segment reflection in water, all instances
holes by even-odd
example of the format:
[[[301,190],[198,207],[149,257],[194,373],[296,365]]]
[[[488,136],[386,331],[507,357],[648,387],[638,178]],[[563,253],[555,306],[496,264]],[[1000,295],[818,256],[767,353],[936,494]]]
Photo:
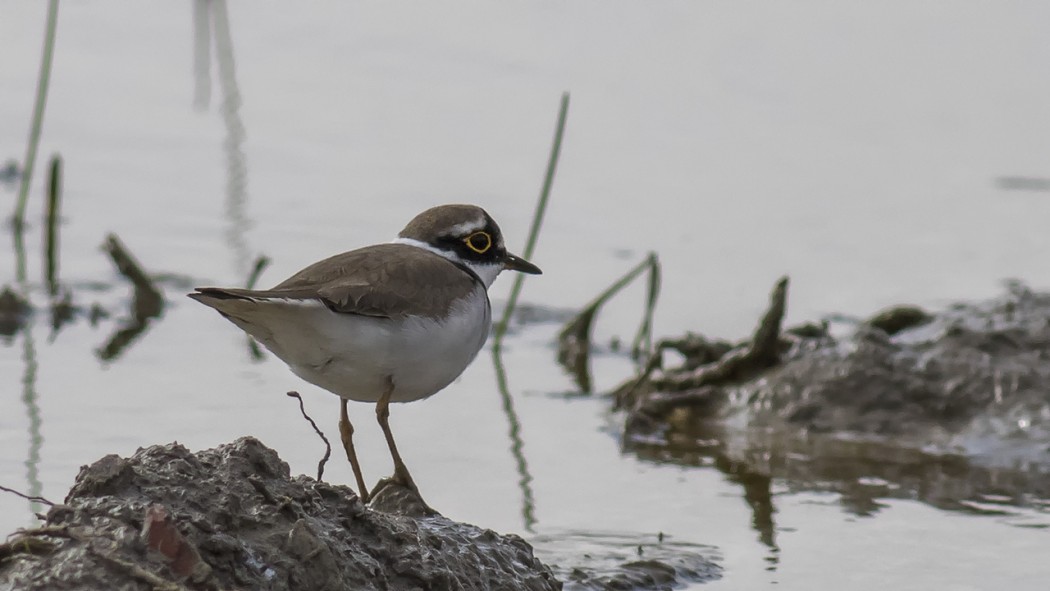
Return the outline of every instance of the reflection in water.
[[[532,481],[523,452],[523,443],[520,432],[520,424],[509,389],[501,356],[503,339],[508,329],[510,319],[516,307],[518,297],[523,286],[525,274],[515,274],[514,281],[501,320],[494,325],[493,361],[504,410],[510,427],[511,451],[515,458],[519,475],[519,484],[523,496],[522,514],[526,530],[531,532],[536,521],[534,514],[534,503],[531,486]],[[531,259],[549,198],[559,158],[569,105],[570,95],[566,92],[562,94],[553,142],[543,185],[522,255],[527,260]]]
[[[536,521],[534,510],[534,500],[531,485],[532,477],[529,471],[523,451],[520,422],[513,405],[513,401],[508,384],[505,369],[502,362],[500,348],[493,347],[493,363],[497,379],[497,384],[501,397],[503,409],[507,417],[509,425],[509,435],[511,439],[511,452],[515,459],[517,469],[519,476],[519,485],[522,495],[522,514],[524,526],[527,531],[532,532]]]
[[[209,14],[209,8],[212,0],[194,0],[193,7],[194,37],[194,108],[198,110],[205,110],[210,102],[211,91],[210,78],[210,52],[211,30]]]
[[[713,466],[743,488],[743,497],[752,510],[752,526],[771,553],[767,559],[775,569],[779,552],[775,537],[773,482],[791,492],[836,493],[845,512],[860,517],[874,516],[886,506],[880,499],[916,500],[942,510],[1007,517],[1008,521],[1024,527],[1050,528],[1050,474],[1036,467],[1018,466],[1006,468],[981,465],[977,460],[948,455],[932,455],[919,450],[899,446],[890,441],[845,439],[829,435],[785,433],[757,429],[742,431],[716,424],[685,425],[677,424],[663,444],[628,442],[629,448],[641,458],[683,465]]]
[[[29,496],[38,497],[42,495],[42,484],[39,478],[39,466],[43,441],[42,428],[42,421],[37,396],[36,386],[37,368],[36,349],[30,326],[27,322],[23,329],[23,353],[22,358],[25,365],[22,380],[22,400],[26,408],[26,412],[29,422],[29,448],[27,458],[25,462],[27,487]],[[30,501],[30,512],[35,513],[41,510],[41,505],[35,501]]]
[[[744,492],[744,499],[752,511],[752,528],[756,530],[763,545],[769,548],[770,553],[766,558],[770,570],[775,570],[778,563],[779,548],[776,544],[775,535],[774,508],[771,489],[772,481],[770,476],[749,469],[745,464],[733,462],[723,455],[715,457],[715,466],[721,471],[726,474],[731,482],[741,485]]]
[[[248,276],[247,289],[254,288],[256,280],[270,261],[266,256],[258,256],[249,270],[250,257],[246,234],[251,225],[246,213],[247,191],[247,164],[243,146],[246,136],[239,112],[241,101],[237,80],[226,0],[195,0],[193,11],[195,37],[194,44],[195,82],[194,107],[201,110],[207,107],[210,100],[210,41],[214,32],[219,81],[222,97],[220,113],[226,132],[223,144],[227,168],[226,198],[224,212],[228,223],[223,235],[233,254],[235,271],[238,276]],[[264,354],[252,337],[246,337],[250,359],[256,363],[265,359]]]
[[[715,547],[679,541],[660,533],[643,534],[596,531],[571,531],[549,532],[529,538],[537,557],[552,569],[567,591],[631,589],[677,589],[687,584],[708,582],[722,577],[722,568],[716,564],[722,557]]]
[[[48,342],[53,342],[59,332],[64,326],[73,322],[76,317],[77,309],[73,303],[72,298],[72,291],[69,289],[65,289],[60,296],[52,299],[50,309],[51,317],[50,319],[51,331],[49,335]]]
[[[42,430],[42,420],[37,399],[36,382],[38,366],[36,356],[36,350],[30,322],[23,322],[21,329],[23,340],[23,351],[22,358],[24,365],[22,380],[22,401],[26,408],[26,412],[29,422],[29,449],[25,464],[28,495],[34,497],[42,495],[42,486],[39,476],[39,463],[43,441]],[[23,301],[28,301],[28,287],[26,275],[26,256],[23,224],[14,224],[13,228],[14,248],[17,273],[16,282]],[[36,513],[41,509],[37,501],[30,501],[30,513]]]
[[[160,316],[164,307],[163,295],[115,234],[109,234],[103,248],[111,257],[118,270],[134,287],[134,295],[131,303],[128,317],[120,323],[117,329],[107,342],[95,352],[102,361],[110,361],[117,358],[136,338],[145,331],[151,320]]]
[[[46,29],[38,79],[32,121],[25,159],[22,168],[22,175],[16,209],[12,222],[16,268],[16,281],[22,300],[28,302],[28,289],[26,267],[26,257],[24,237],[26,208],[32,174],[40,137],[53,59],[54,42],[57,28],[58,0],[50,0],[48,7]],[[42,442],[40,409],[37,401],[36,384],[37,366],[36,351],[29,323],[24,323],[23,328],[23,361],[25,365],[22,382],[23,393],[22,398],[29,420],[29,453],[26,461],[29,495],[35,497],[40,496],[42,488],[39,478],[39,464]],[[39,510],[39,504],[32,500],[30,506],[32,513]],[[53,188],[57,189],[57,184],[52,184]]]
[[[227,132],[224,145],[227,161],[226,214],[229,224],[225,234],[234,255],[237,275],[244,277],[249,271],[250,256],[245,237],[246,232],[250,225],[245,213],[247,194],[247,167],[243,144],[245,140],[245,130],[239,115],[241,99],[236,79],[235,65],[227,9],[226,0],[215,0],[212,5],[219,82],[222,94],[220,113]]]
[[[741,486],[744,500],[751,510],[751,528],[757,532],[759,541],[769,550],[765,559],[768,564],[768,570],[776,570],[779,560],[780,549],[776,542],[775,507],[773,501],[772,486],[774,476],[746,462],[737,460],[725,452],[723,444],[718,440],[698,437],[690,441],[683,442],[676,438],[672,444],[665,446],[628,441],[624,446],[640,458],[654,462],[694,466],[713,466],[727,477],[728,481]]]
[[[159,309],[156,314],[146,315],[140,315],[133,300],[129,316],[123,320],[105,343],[95,351],[100,360],[108,362],[116,359],[146,330],[150,319],[159,316]],[[139,299],[136,294],[135,300]]]
[[[251,258],[245,235],[251,224],[246,214],[247,188],[247,170],[246,157],[243,147],[246,135],[244,126],[239,115],[239,110],[242,103],[236,78],[236,72],[226,0],[196,0],[193,5],[194,35],[194,108],[204,110],[209,104],[211,95],[210,68],[210,41],[214,34],[218,80],[222,96],[219,112],[226,131],[223,147],[225,152],[227,173],[225,212],[228,224],[224,233],[226,241],[233,253],[236,275],[247,276]]]

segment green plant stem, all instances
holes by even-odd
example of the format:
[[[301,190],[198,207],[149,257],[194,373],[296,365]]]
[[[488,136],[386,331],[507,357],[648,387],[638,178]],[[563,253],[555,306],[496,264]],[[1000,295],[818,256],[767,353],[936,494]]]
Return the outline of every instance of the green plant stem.
[[[509,436],[511,440],[511,452],[514,457],[519,477],[519,485],[522,495],[522,513],[525,529],[531,533],[536,522],[534,497],[531,485],[532,479],[523,450],[524,444],[521,434],[521,424],[514,407],[505,369],[501,357],[501,343],[522,287],[524,274],[516,274],[509,299],[500,321],[496,326],[492,352],[498,387],[504,411],[509,423]],[[534,215],[527,242],[522,256],[527,260],[532,256],[545,211],[557,166],[569,103],[569,93],[565,92],[562,96],[555,134],[545,177],[539,200]]]
[[[22,226],[24,222],[29,188],[38,148],[44,111],[46,103],[53,58],[53,53],[58,11],[58,0],[49,0],[43,51],[38,79],[37,90],[29,139],[23,167],[18,199],[13,221],[18,226]]]
[[[45,274],[49,295],[53,297],[58,294],[58,230],[59,212],[62,181],[62,161],[60,156],[56,154],[52,158],[49,170],[47,188],[47,207],[44,220],[45,224]]]
[[[569,92],[562,93],[555,133],[545,177],[524,250],[522,255],[527,261],[532,257],[547,205],[559,159],[570,100]],[[494,350],[499,351],[512,314],[516,306],[525,278],[524,274],[516,274],[507,303],[500,321],[496,326],[494,340]]]

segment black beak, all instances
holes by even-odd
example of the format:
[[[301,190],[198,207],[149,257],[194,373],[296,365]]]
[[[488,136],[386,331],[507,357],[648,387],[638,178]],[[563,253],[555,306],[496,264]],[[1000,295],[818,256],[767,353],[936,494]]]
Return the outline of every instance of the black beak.
[[[503,261],[504,269],[522,272],[529,274],[542,274],[541,269],[535,265],[513,254],[507,253]]]

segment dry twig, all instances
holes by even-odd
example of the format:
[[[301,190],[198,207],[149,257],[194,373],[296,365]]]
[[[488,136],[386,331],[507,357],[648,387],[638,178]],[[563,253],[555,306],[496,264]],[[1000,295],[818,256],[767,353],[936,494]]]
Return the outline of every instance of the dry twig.
[[[286,395],[298,399],[301,414],[310,424],[319,437],[322,439],[326,447],[326,452],[318,464],[317,480],[322,482],[324,468],[331,454],[331,446],[329,441],[323,433],[318,427],[314,420],[306,413],[304,403],[299,392],[291,391]]]

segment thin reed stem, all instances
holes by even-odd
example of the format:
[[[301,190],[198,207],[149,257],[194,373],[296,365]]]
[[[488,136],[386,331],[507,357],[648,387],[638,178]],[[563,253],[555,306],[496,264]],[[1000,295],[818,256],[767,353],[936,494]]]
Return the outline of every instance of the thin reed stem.
[[[535,211],[525,247],[522,255],[527,261],[531,258],[536,244],[549,198],[559,159],[570,100],[570,94],[566,91],[562,95],[555,133],[543,185]],[[500,322],[496,325],[494,339],[494,350],[499,351],[512,314],[516,306],[525,278],[524,274],[515,274],[514,280],[509,297]]]
[[[58,229],[60,201],[62,182],[62,158],[56,154],[52,158],[49,170],[47,188],[47,207],[45,215],[45,274],[49,293],[53,298],[58,292]]]
[[[531,533],[537,521],[535,515],[535,503],[531,484],[533,479],[528,467],[524,452],[524,443],[521,434],[521,423],[515,410],[506,372],[501,360],[501,344],[522,287],[524,274],[516,274],[509,299],[500,322],[496,326],[492,352],[498,387],[504,412],[508,420],[511,443],[511,452],[514,457],[519,477],[518,483],[522,494],[522,513],[525,529]],[[542,222],[552,185],[559,157],[569,104],[569,92],[562,95],[552,148],[543,185],[534,215],[525,248],[521,255],[527,260],[532,256]]]
[[[13,222],[18,228],[24,225],[28,194],[40,138],[43,116],[46,103],[53,58],[53,53],[57,22],[58,8],[58,0],[49,0],[43,50],[38,79],[36,96],[27,150],[22,170],[22,174],[16,210],[13,217]]]

